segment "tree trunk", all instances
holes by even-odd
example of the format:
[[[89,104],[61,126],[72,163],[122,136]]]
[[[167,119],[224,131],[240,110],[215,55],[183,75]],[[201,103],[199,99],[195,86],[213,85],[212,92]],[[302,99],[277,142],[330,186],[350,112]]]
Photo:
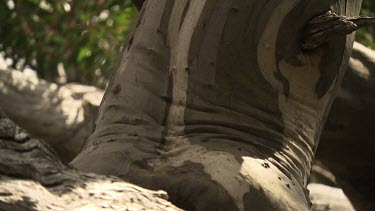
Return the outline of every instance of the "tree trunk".
[[[114,210],[125,209],[180,210],[165,200],[169,197],[162,191],[150,191],[134,185],[121,181],[117,178],[108,176],[80,173],[68,167],[61,163],[47,145],[40,141],[30,137],[24,130],[19,128],[0,111],[0,210],[49,210],[98,209]],[[311,210],[328,210],[332,211],[337,210],[352,210],[350,203],[339,189],[317,184],[309,184],[310,196],[314,204]]]
[[[331,10],[336,13],[351,16],[358,15],[361,1],[287,0],[256,1],[252,0],[166,0],[156,1],[148,0],[143,6],[137,25],[124,50],[118,69],[113,75],[100,108],[94,131],[85,148],[71,164],[81,170],[115,175],[139,185],[153,189],[163,189],[169,192],[172,201],[183,208],[195,210],[309,210],[310,204],[306,191],[307,182],[318,139],[335,93],[342,79],[350,54],[353,41],[352,36],[340,36],[312,51],[301,51],[302,30],[310,19]]]

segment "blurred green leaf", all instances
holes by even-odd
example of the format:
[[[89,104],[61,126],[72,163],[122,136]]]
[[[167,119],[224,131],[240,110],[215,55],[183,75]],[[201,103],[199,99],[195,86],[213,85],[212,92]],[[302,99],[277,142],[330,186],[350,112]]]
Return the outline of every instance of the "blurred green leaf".
[[[85,58],[89,56],[90,56],[90,51],[91,53],[90,49],[85,47],[86,48],[81,48],[79,52],[77,57],[77,61],[80,62]]]
[[[372,25],[361,29],[357,31],[356,36],[356,41],[360,42],[361,43],[370,48],[375,49],[375,26]],[[361,15],[366,16],[375,17],[375,1],[373,0],[365,0],[363,3],[361,13]]]

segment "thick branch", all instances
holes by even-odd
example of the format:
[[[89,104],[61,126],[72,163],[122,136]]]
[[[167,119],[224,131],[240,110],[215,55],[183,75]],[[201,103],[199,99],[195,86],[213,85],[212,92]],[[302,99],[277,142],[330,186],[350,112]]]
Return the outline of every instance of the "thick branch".
[[[46,144],[35,139],[30,138],[26,132],[14,125],[0,110],[0,209],[5,210],[13,210],[23,208],[23,210],[58,210],[79,208],[88,209],[99,209],[116,210],[123,209],[138,210],[142,209],[163,210],[180,210],[164,200],[168,197],[164,191],[150,191],[128,183],[120,181],[114,177],[109,177],[92,174],[79,173],[65,166],[56,157]],[[335,188],[315,184],[309,186],[311,197],[314,203],[313,210],[317,211],[327,207],[334,208],[352,208],[349,202],[340,190]]]
[[[328,210],[333,211],[353,211],[355,210],[350,202],[341,189],[328,186],[320,184],[310,184],[308,188],[309,188],[310,192],[310,197],[313,203],[312,210],[313,211],[324,211]]]
[[[367,17],[349,17],[335,14],[330,11],[322,15],[316,17],[309,21],[307,26],[305,30],[305,36],[301,47],[305,50],[310,50],[314,49],[331,40],[339,36],[349,34],[357,30],[362,27],[370,25],[375,23],[375,18]]]
[[[70,161],[80,150],[91,130],[93,116],[96,111],[104,92],[94,87],[74,84],[68,84],[64,86],[60,86],[37,78],[35,75],[13,70],[0,70],[0,107],[15,121],[24,128],[31,132],[35,136],[44,140],[49,144],[56,149],[62,159],[66,162]]]
[[[163,191],[152,191],[124,182],[118,178],[109,176],[102,176],[93,174],[77,172],[61,163],[47,145],[40,141],[29,137],[24,131],[17,127],[0,112],[0,210],[105,210],[181,210],[167,201],[168,195]]]

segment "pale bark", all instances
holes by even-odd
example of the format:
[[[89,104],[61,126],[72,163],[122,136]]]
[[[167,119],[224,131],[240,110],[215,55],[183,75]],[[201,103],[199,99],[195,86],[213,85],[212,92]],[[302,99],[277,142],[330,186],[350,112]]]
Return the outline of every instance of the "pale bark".
[[[0,112],[0,210],[84,210],[158,210],[162,211],[169,210],[181,210],[167,201],[168,195],[163,191],[152,191],[127,183],[116,177],[96,175],[91,173],[81,173],[62,164],[48,146],[36,139],[29,137],[26,132],[16,126]]]
[[[39,79],[33,74],[12,70],[0,69],[0,107],[16,122],[21,126],[32,132],[35,137],[43,139],[56,150],[63,161],[69,162],[80,152],[84,142],[92,130],[92,123],[103,94],[102,91],[94,87],[75,84],[69,84],[61,86]]]
[[[341,15],[353,16],[359,14],[360,1],[337,1],[333,3],[325,1],[272,0],[265,2],[244,0],[238,1],[228,0],[150,1],[144,4],[137,25],[125,48],[118,70],[113,76],[100,107],[94,130],[85,148],[71,164],[81,170],[117,175],[124,179],[152,189],[164,189],[170,193],[172,201],[186,209],[209,210],[248,210],[252,209],[271,210],[309,210],[310,206],[306,192],[307,181],[318,139],[335,92],[340,83],[348,61],[353,40],[351,36],[337,38],[310,52],[302,51],[300,42],[305,24],[312,18],[329,10]]]
[[[313,211],[355,211],[354,207],[353,206],[345,195],[341,189],[328,186],[320,184],[309,184],[310,197],[313,203],[312,210]]]

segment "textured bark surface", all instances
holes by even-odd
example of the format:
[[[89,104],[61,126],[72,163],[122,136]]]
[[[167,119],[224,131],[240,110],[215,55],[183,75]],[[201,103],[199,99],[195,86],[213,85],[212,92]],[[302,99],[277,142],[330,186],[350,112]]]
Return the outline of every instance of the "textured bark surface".
[[[90,134],[95,114],[102,98],[103,92],[95,87],[73,84],[69,84],[61,86],[39,79],[34,75],[29,73],[6,69],[0,67],[0,106],[17,124],[31,132],[33,136],[44,140],[55,149],[63,161],[68,162],[72,160],[81,150],[84,142]]]
[[[311,50],[316,48],[324,43],[337,37],[345,35],[350,34],[355,31],[362,27],[369,26],[367,25],[375,24],[375,18],[367,17],[352,17],[342,16],[335,14],[330,11],[325,14],[316,17],[310,21],[308,23],[305,29],[305,37],[302,45],[303,49],[307,50]]]
[[[344,79],[342,86],[334,103],[326,125],[326,129],[322,135],[320,145],[317,152],[317,159],[324,162],[335,175],[340,185],[352,201],[357,210],[375,210],[375,159],[374,155],[375,141],[374,135],[375,127],[374,121],[375,115],[375,51],[356,43],[354,49],[350,62],[349,69]]]
[[[90,173],[80,173],[66,166],[58,160],[56,156],[47,145],[34,138],[30,138],[26,132],[15,126],[0,110],[0,210],[80,210],[158,210],[162,211],[169,210],[181,210],[167,201],[168,195],[163,191],[152,191],[124,182],[118,178],[109,176],[103,176]]]
[[[348,61],[353,40],[352,37],[340,37],[311,52],[301,51],[301,41],[305,24],[312,18],[330,10],[341,15],[353,16],[359,13],[360,1],[319,1],[285,0],[281,1],[217,0],[167,0],[155,1],[149,0],[143,5],[138,23],[124,50],[120,64],[109,85],[100,108],[94,131],[85,148],[71,164],[81,170],[117,175],[124,179],[152,189],[164,189],[170,193],[172,201],[184,208],[200,210],[308,210],[310,206],[306,190],[307,181],[318,139],[336,89],[340,83]]]

